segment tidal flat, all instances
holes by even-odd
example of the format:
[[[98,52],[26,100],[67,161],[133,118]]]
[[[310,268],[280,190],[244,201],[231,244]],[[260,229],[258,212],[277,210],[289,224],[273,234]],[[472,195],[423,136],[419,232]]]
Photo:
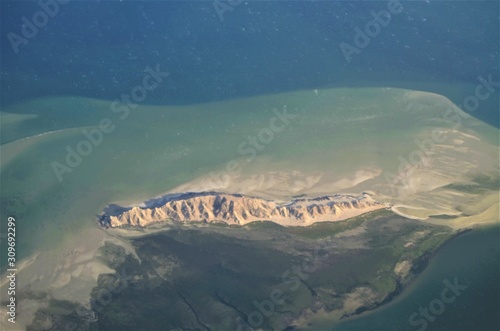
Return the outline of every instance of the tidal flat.
[[[412,268],[425,256],[457,231],[485,223],[498,222],[498,188],[493,184],[498,166],[498,130],[466,114],[444,96],[426,92],[389,88],[340,88],[301,91],[192,106],[138,106],[124,119],[112,111],[111,102],[85,98],[55,97],[28,101],[11,106],[11,114],[36,106],[38,116],[22,116],[2,122],[2,154],[9,156],[2,160],[2,217],[13,215],[24,225],[18,229],[19,260],[31,261],[19,274],[20,321],[34,329],[75,317],[71,308],[51,322],[48,318],[51,304],[63,301],[71,307],[86,307],[93,329],[114,315],[104,308],[94,312],[90,306],[103,281],[117,279],[110,272],[115,268],[102,257],[109,251],[99,249],[104,245],[117,245],[126,251],[126,262],[146,270],[155,264],[140,249],[153,253],[149,240],[177,258],[165,262],[168,268],[143,275],[138,269],[138,288],[152,289],[140,284],[146,280],[164,286],[155,273],[170,272],[167,278],[197,293],[164,293],[185,315],[195,325],[210,324],[232,327],[253,312],[254,300],[269,300],[269,291],[276,287],[285,294],[294,283],[282,284],[282,274],[312,253],[319,242],[328,242],[334,253],[309,276],[307,281],[286,297],[282,319],[264,316],[268,327],[304,326],[319,311],[332,312],[331,320],[377,306],[398,289],[396,273],[412,278]],[[361,224],[358,218],[300,229],[268,223],[252,223],[242,228],[205,224],[183,228],[140,230],[141,237],[128,230],[106,231],[97,228],[97,216],[109,205],[135,206],[165,195],[209,191],[244,194],[281,201],[302,197],[369,192],[378,200],[391,206],[390,214],[380,218]],[[102,140],[77,162],[74,155],[92,131],[94,139],[106,118],[116,127],[112,132],[102,134]],[[236,299],[221,291],[219,297],[209,296],[210,281],[215,286],[221,277],[228,284],[238,284],[240,302],[236,313],[229,308]],[[218,313],[196,319],[191,310],[199,311],[188,295],[195,296],[201,305],[220,299],[214,307],[230,314],[231,318],[221,321],[216,320]],[[172,316],[172,326],[191,328]],[[252,268],[239,265],[234,261],[248,261]],[[253,147],[252,138],[259,139],[259,146]],[[272,131],[273,123],[283,130]],[[7,108],[0,116],[10,116]],[[54,168],[55,163],[69,168]]]
[[[63,304],[57,300],[50,301],[47,307],[39,310],[31,329],[50,315],[56,329],[75,322],[82,330],[184,330],[191,329],[226,330],[267,329],[282,330],[287,328],[307,326],[308,320],[328,313],[333,322],[372,309],[390,300],[422,270],[437,248],[456,234],[449,227],[432,225],[403,218],[387,210],[379,210],[345,221],[317,224],[307,227],[283,227],[271,222],[253,223],[243,227],[225,226],[181,226],[130,240],[137,253],[137,259],[120,247],[110,242],[101,248],[102,260],[117,272],[99,275],[98,284],[92,291],[92,306],[85,308],[73,303],[74,310],[59,311],[55,308]],[[117,284],[116,275],[126,274],[126,283],[104,300],[102,295]],[[97,312],[98,319],[90,322],[76,312],[87,310]]]

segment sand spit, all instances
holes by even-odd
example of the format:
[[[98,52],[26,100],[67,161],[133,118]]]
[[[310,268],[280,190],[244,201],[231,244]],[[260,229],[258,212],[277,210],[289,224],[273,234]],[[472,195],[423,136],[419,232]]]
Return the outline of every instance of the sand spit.
[[[81,128],[71,128],[51,131],[45,132],[31,136],[25,137],[0,145],[0,153],[2,157],[0,161],[0,166],[5,167],[13,160],[18,156],[24,153],[30,148],[43,141],[49,136],[53,138],[57,137],[61,137],[65,135],[69,135],[82,132],[80,131],[86,127]]]

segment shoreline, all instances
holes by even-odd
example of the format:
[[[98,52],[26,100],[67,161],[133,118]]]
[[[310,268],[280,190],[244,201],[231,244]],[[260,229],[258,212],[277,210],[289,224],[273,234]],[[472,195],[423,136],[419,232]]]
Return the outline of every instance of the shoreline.
[[[412,266],[411,270],[412,272],[409,281],[403,284],[400,279],[396,280],[396,288],[385,296],[381,302],[368,306],[359,306],[354,312],[346,314],[334,316],[330,318],[321,317],[317,320],[313,319],[297,324],[288,326],[291,330],[297,328],[301,330],[309,330],[308,325],[309,324],[314,321],[321,321],[319,325],[329,325],[329,330],[336,330],[335,327],[341,323],[363,317],[376,311],[380,308],[383,308],[394,301],[399,299],[408,294],[407,290],[420,280],[422,273],[426,271],[431,261],[439,252],[456,239],[475,230],[477,228],[469,228],[465,229],[458,229],[453,233],[434,250],[426,253],[415,260],[416,263]],[[322,311],[327,314],[335,312],[335,310],[330,311]],[[485,228],[486,226],[479,228]]]
[[[381,302],[369,307],[359,307],[354,313],[341,316],[336,323],[343,322],[350,319],[355,319],[359,317],[364,313],[369,313],[390,303],[396,299],[407,289],[415,283],[426,269],[431,261],[445,246],[450,244],[451,242],[465,234],[475,230],[474,228],[462,228],[464,229],[459,229],[454,233],[434,250],[424,254],[414,261],[414,263],[411,269],[412,275],[410,279],[406,284],[402,284],[400,280],[396,280],[396,289],[388,294]]]

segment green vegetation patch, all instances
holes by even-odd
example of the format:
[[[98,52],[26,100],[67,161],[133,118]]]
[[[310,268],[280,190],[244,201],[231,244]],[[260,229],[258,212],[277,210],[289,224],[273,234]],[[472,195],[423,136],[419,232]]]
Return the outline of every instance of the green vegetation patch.
[[[462,192],[473,194],[482,194],[488,191],[492,191],[500,189],[500,177],[497,175],[477,174],[471,176],[471,183],[452,183],[445,186],[442,188],[450,189]]]
[[[362,225],[368,220],[375,221],[379,219],[393,215],[392,211],[384,209],[378,210],[363,214],[344,221],[324,222],[315,223],[306,227],[282,227],[286,233],[295,235],[306,238],[315,239],[319,239],[324,238],[349,230],[356,228]]]
[[[346,221],[321,223],[306,227],[284,227],[267,222],[256,222],[243,227],[220,227],[178,228],[130,240],[142,262],[125,253],[121,247],[108,243],[101,249],[102,257],[117,273],[99,275],[98,284],[91,293],[92,310],[95,314],[95,320],[80,324],[80,330],[230,330],[247,329],[284,330],[308,310],[324,309],[328,311],[341,308],[349,295],[357,291],[368,291],[370,298],[349,315],[372,309],[396,295],[407,282],[394,273],[395,266],[402,261],[409,260],[419,267],[412,269],[407,279],[422,269],[434,250],[453,234],[449,228],[406,219],[386,210],[378,210]],[[59,326],[76,318],[74,314],[58,310],[59,302],[49,304]],[[363,231],[350,231],[348,235],[338,236],[343,232],[360,227]],[[104,296],[107,290],[112,294],[108,297]]]

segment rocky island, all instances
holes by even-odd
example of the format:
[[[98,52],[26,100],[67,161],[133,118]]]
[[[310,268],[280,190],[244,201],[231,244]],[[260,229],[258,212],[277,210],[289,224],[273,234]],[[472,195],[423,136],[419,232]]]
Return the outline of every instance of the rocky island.
[[[374,200],[370,193],[364,192],[360,196],[338,194],[313,198],[297,198],[290,201],[281,202],[243,195],[213,192],[203,192],[199,193],[187,193],[168,198],[161,198],[146,206],[137,206],[126,208],[119,208],[112,211],[104,212],[99,218],[100,226],[113,228],[126,226],[143,227],[161,222],[170,221],[185,223],[186,222],[221,222],[232,225],[244,225],[251,222],[260,221],[271,221],[286,226],[307,226],[317,222],[334,221],[344,220],[371,211],[387,207],[384,203]]]

